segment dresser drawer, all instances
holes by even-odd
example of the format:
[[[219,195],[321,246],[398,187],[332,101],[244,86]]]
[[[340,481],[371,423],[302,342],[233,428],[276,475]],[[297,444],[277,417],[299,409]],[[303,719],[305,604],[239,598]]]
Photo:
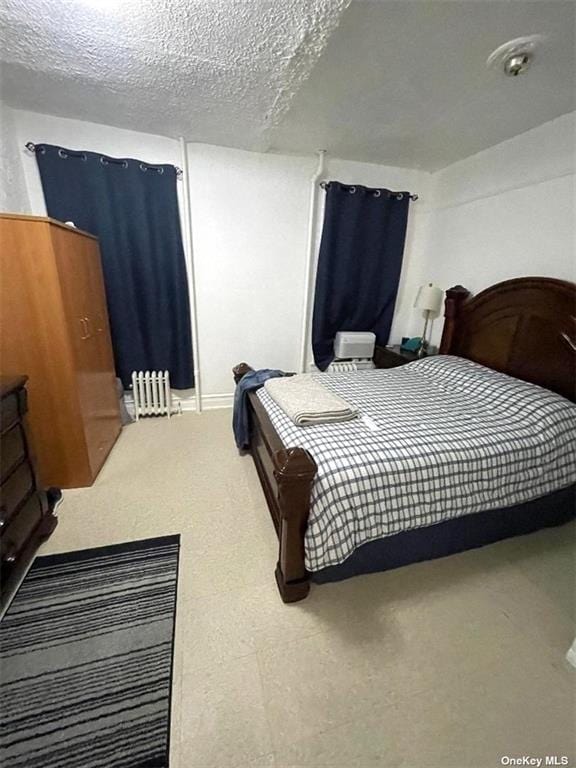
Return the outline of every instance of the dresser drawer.
[[[27,462],[22,462],[8,477],[2,484],[0,491],[0,514],[5,526],[6,525],[20,504],[29,494],[35,490],[35,482],[31,467]]]
[[[21,423],[17,423],[12,428],[2,435],[0,457],[0,482],[4,482],[4,480],[18,462],[22,460],[25,454],[25,440],[23,428]]]
[[[19,554],[25,546],[32,533],[41,520],[43,512],[40,496],[33,494],[2,533],[0,540],[0,550],[3,576],[6,569],[10,569],[17,559]]]

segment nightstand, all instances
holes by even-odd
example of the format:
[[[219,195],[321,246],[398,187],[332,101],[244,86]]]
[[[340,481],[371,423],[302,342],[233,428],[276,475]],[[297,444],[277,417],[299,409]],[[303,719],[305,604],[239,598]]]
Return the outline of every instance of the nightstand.
[[[381,369],[397,367],[414,361],[418,359],[416,352],[401,351],[400,346],[396,345],[390,347],[376,346],[374,353],[374,363],[376,367]]]

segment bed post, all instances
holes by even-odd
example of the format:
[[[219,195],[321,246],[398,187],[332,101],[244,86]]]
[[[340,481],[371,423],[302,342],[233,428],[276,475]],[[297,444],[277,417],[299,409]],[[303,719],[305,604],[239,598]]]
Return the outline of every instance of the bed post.
[[[254,369],[246,363],[242,362],[233,368],[233,375],[235,384],[238,384],[242,377],[247,373]]]
[[[282,600],[286,603],[296,602],[305,598],[309,591],[309,583],[304,561],[304,537],[309,515],[312,484],[317,471],[316,463],[310,454],[302,448],[295,447],[279,450],[274,456],[275,469],[274,474],[278,484],[278,501],[280,513],[279,542],[279,559],[276,569],[275,576]]]
[[[470,296],[470,292],[460,284],[451,288],[446,291],[444,321],[443,331],[439,351],[440,354],[451,354],[453,350],[455,335],[463,302]]]

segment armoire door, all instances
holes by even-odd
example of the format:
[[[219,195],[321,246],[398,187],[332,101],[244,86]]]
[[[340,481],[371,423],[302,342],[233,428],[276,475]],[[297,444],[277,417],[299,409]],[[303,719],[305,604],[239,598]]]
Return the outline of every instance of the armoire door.
[[[86,450],[75,363],[71,352],[68,327],[69,323],[63,307],[59,276],[54,258],[51,231],[53,227],[46,218],[0,214],[0,363],[3,375],[25,373],[28,377],[27,394],[30,408],[27,416],[31,443],[38,462],[40,480],[43,486],[74,487],[90,484],[92,474]]]
[[[104,371],[103,332],[97,331],[100,324],[98,314],[104,300],[102,283],[93,262],[100,262],[97,241],[85,235],[54,227],[53,232],[53,242],[64,308],[69,324],[69,335],[75,362],[79,396],[82,412],[86,446],[93,475],[97,474],[117,436],[120,428],[119,408],[115,391],[115,377],[109,363]]]
[[[87,271],[90,288],[89,304],[87,310],[90,350],[93,360],[94,379],[97,386],[97,401],[95,407],[98,424],[97,463],[97,471],[117,438],[120,428],[119,404],[116,387],[116,377],[103,277],[99,248],[96,241],[90,241],[87,250],[86,259]]]

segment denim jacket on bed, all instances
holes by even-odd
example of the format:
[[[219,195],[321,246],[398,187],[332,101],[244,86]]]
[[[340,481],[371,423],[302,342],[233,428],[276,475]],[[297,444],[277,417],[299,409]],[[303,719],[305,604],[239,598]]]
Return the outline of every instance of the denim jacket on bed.
[[[244,450],[248,448],[250,443],[250,431],[249,414],[247,396],[248,392],[256,390],[263,386],[264,382],[270,378],[281,377],[285,375],[284,371],[272,369],[262,369],[255,371],[250,371],[241,378],[236,387],[234,398],[233,421],[233,428],[236,445],[240,450]]]

